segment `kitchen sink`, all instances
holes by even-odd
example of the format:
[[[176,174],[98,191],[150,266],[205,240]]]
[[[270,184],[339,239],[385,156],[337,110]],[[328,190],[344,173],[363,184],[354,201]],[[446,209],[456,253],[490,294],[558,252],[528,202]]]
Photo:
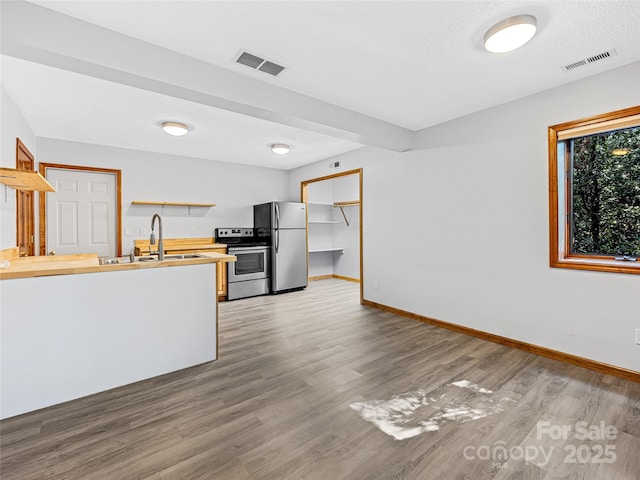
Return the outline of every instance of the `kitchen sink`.
[[[154,261],[158,261],[158,257],[156,256],[142,256],[138,257],[135,257],[135,262],[141,262]]]
[[[205,256],[198,254],[177,254],[173,255],[164,255],[164,260],[175,260],[186,259],[205,258]],[[139,262],[158,261],[157,255],[152,255],[150,256],[144,256],[136,257],[134,261]]]
[[[100,265],[106,265],[127,263],[140,262],[155,262],[159,261],[157,255],[137,256],[130,255],[123,257],[116,257],[112,258],[104,257],[99,258]],[[176,254],[172,255],[165,255],[163,260],[178,260],[187,259],[206,258],[206,255],[196,254]]]
[[[199,258],[203,258],[207,257],[199,254],[176,254],[174,255],[165,255],[164,258],[165,260],[178,259],[189,259]]]
[[[100,257],[99,260],[99,264],[102,265],[108,265],[121,263],[119,258],[112,258]]]
[[[99,257],[99,265],[109,265],[116,264],[131,263],[135,261],[133,254],[125,256],[117,257]]]

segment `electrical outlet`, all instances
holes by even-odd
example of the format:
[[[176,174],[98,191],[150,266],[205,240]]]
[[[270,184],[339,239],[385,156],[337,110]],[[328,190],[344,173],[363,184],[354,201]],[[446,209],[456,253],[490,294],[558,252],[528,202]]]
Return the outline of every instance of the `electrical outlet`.
[[[148,236],[149,234],[149,230],[146,228],[140,228],[140,235],[143,236]]]
[[[379,287],[379,282],[378,280],[374,280],[374,289],[378,289]]]
[[[636,329],[636,334],[635,343],[639,345],[640,345],[640,329]]]
[[[191,234],[197,234],[197,227],[191,227]]]
[[[132,235],[132,231],[131,227],[125,227],[125,236],[130,236]]]

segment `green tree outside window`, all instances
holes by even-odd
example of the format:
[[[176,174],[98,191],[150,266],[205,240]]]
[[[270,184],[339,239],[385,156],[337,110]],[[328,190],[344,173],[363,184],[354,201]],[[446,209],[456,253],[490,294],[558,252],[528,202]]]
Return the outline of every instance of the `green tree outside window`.
[[[575,138],[568,141],[571,154],[570,185],[571,192],[570,197],[570,248],[572,254],[603,255],[627,255],[640,257],[640,126]]]

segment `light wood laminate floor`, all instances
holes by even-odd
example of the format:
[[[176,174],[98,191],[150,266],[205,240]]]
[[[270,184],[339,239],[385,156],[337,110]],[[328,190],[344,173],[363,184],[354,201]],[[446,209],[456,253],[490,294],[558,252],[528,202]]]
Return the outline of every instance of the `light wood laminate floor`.
[[[360,305],[358,284],[335,280],[312,281],[307,291],[228,302],[220,305],[220,358],[216,361],[6,420],[1,423],[1,480],[61,479],[70,480],[315,479],[319,480],[362,479],[634,479],[640,477],[640,385],[458,334]],[[427,431],[399,441],[361,415],[393,428],[417,427]],[[492,410],[488,416],[467,414]],[[582,429],[591,433],[582,439]]]

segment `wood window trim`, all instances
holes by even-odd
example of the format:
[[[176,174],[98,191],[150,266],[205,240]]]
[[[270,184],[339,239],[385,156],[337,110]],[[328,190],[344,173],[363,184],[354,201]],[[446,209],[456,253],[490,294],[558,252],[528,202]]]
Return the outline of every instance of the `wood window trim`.
[[[364,240],[363,235],[363,169],[359,168],[345,171],[312,179],[301,181],[300,186],[300,194],[301,202],[308,203],[308,188],[309,184],[337,178],[352,175],[358,175],[359,203],[360,207],[359,222],[359,253],[360,297],[360,303],[363,304],[364,300],[364,287],[363,264],[363,244]]]
[[[46,169],[51,168],[85,171],[89,172],[114,174],[116,177],[116,214],[117,224],[116,228],[117,252],[117,256],[122,256],[122,214],[121,183],[121,170],[117,169],[110,169],[94,167],[48,163],[40,162],[39,167],[39,171],[42,176],[46,178]],[[46,194],[39,195],[39,226],[40,248],[40,255],[46,255],[47,250],[46,241]]]
[[[633,124],[640,115],[640,106],[628,108],[548,127],[549,179],[549,239],[550,267],[628,274],[640,274],[640,261],[632,262],[616,261],[610,256],[575,254],[568,253],[570,239],[569,218],[563,220],[564,230],[564,237],[561,245],[558,210],[561,201],[565,202],[564,211],[569,212],[567,178],[565,178],[565,198],[558,199],[558,141],[585,134],[595,133],[610,130],[618,126],[622,127],[631,125],[625,119],[633,118]],[[566,156],[570,153],[566,152],[565,157],[562,161],[566,169]]]

